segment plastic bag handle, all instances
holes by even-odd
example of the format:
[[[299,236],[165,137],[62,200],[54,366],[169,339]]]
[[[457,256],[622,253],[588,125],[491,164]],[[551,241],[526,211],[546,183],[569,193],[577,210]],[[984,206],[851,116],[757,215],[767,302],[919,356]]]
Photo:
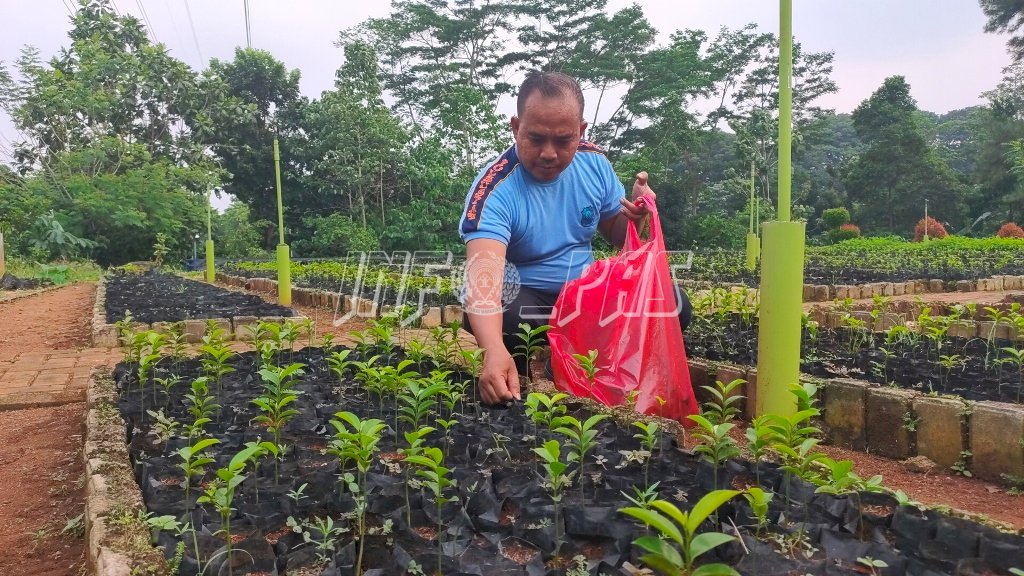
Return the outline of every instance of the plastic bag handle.
[[[658,246],[663,248],[663,241],[659,215],[654,197],[646,193],[635,202],[639,205],[642,204],[647,206],[650,212],[651,231],[650,240],[656,242]],[[635,222],[629,219],[625,241],[622,252],[628,252],[638,249],[643,243],[640,238]]]

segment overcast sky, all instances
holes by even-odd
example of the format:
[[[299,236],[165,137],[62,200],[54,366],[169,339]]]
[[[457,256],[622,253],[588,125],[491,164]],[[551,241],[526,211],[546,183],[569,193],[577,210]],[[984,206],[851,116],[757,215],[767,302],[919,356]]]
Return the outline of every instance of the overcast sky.
[[[985,102],[979,94],[996,86],[1009,59],[1005,49],[1005,37],[983,33],[984,17],[976,0],[794,0],[794,35],[807,51],[835,51],[834,77],[840,92],[820,99],[818,104],[848,113],[879,87],[886,76],[904,74],[921,109],[940,113]],[[311,98],[332,87],[334,73],[341,63],[342,51],[333,44],[339,32],[368,18],[387,16],[391,2],[379,0],[250,0],[252,46],[267,50],[291,68],[302,70],[301,91]],[[168,46],[172,54],[198,70],[211,58],[232,59],[235,46],[245,46],[244,0],[115,0],[118,11],[142,18],[144,10],[152,37]],[[674,30],[704,29],[712,36],[723,26],[735,29],[753,21],[766,31],[778,32],[778,6],[772,0],[638,0],[650,20],[659,31],[662,43]],[[74,0],[0,0],[0,21],[4,22],[4,34],[0,36],[0,62],[14,62],[24,44],[32,44],[47,58],[68,43],[67,33]],[[0,111],[0,152],[18,135],[6,115]],[[609,0],[610,11],[634,3],[630,0]],[[504,101],[498,112],[509,112]]]

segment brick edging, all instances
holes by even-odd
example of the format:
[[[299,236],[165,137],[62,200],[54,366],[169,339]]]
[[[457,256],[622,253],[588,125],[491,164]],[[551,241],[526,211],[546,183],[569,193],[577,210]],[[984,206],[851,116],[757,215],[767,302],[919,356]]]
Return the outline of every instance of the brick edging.
[[[251,325],[261,322],[282,323],[289,320],[296,323],[304,322],[306,317],[299,315],[289,317],[275,316],[238,316],[230,318],[196,319],[179,321],[183,323],[187,343],[199,343],[206,331],[207,320],[213,320],[224,332],[224,338],[229,341],[234,340],[245,341],[251,338],[247,329]],[[119,340],[117,326],[106,322],[105,302],[106,298],[105,277],[101,277],[96,294],[91,327],[93,347],[115,348],[121,345]],[[177,322],[157,322],[149,323],[135,322],[136,330],[149,330],[164,331]]]
[[[803,284],[803,302],[827,302],[837,299],[851,298],[855,300],[871,298],[875,296],[885,297],[929,293],[946,293],[987,291],[1024,290],[1024,276],[999,275],[975,280],[949,281],[938,279],[922,279],[899,282],[878,282],[859,285],[825,285]]]
[[[135,480],[125,440],[125,425],[117,406],[117,395],[114,382],[108,369],[97,369],[93,372],[87,392],[87,415],[85,423],[84,445],[82,454],[86,470],[85,525],[86,558],[89,573],[96,576],[129,576],[142,565],[150,567],[150,573],[169,573],[163,553],[149,545],[150,535],[148,527],[137,518],[146,511],[141,491]],[[118,522],[115,528],[109,520],[111,515],[117,515],[119,519],[136,518],[135,523]],[[139,547],[132,550],[131,543]]]
[[[292,304],[314,307],[330,308],[341,314],[348,314],[354,312],[356,316],[363,318],[378,318],[391,312],[393,307],[389,305],[379,306],[371,300],[353,296],[344,296],[340,294],[316,289],[292,286]],[[262,293],[277,294],[277,281],[267,278],[249,278],[216,272],[216,282],[229,286]],[[461,324],[463,317],[463,309],[457,305],[446,305],[426,308],[421,317],[420,328],[432,328],[455,321]]]
[[[844,378],[822,379],[801,374],[801,381],[819,384],[823,431],[830,444],[900,460],[918,455],[927,457],[943,468],[949,468],[958,463],[969,468],[974,476],[991,482],[1007,484],[1002,474],[1024,477],[1024,405],[990,401],[975,402],[948,396],[934,396],[908,389],[879,386],[865,381]],[[754,416],[757,376],[756,368],[719,363],[697,359],[688,359],[693,390],[699,401],[704,402],[710,399],[701,386],[714,384],[715,379],[727,383],[739,377],[748,382],[737,388],[735,394],[746,397],[740,403],[741,412],[748,423]]]

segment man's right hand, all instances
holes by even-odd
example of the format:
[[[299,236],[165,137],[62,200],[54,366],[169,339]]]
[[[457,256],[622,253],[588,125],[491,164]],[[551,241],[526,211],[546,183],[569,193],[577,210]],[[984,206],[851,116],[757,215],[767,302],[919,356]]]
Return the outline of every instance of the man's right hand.
[[[479,387],[481,399],[485,404],[492,405],[520,399],[520,385],[518,372],[513,358],[505,348],[502,346],[485,352],[482,371],[479,381]]]

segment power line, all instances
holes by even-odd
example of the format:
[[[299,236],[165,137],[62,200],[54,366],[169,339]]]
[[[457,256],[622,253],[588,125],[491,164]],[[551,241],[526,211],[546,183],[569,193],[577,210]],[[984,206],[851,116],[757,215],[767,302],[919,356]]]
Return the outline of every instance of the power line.
[[[196,32],[191,14],[188,0],[183,0],[195,46],[200,59],[200,65],[205,67],[205,59],[203,56],[197,34]]]
[[[245,23],[247,43],[247,48],[251,48],[251,34],[250,17],[249,4],[248,0],[243,0],[244,4],[245,16]]]
[[[148,17],[148,15],[144,7],[142,0],[136,0],[136,3],[140,11],[144,21],[152,39],[154,44],[158,44],[159,42],[156,36],[155,31]]]

